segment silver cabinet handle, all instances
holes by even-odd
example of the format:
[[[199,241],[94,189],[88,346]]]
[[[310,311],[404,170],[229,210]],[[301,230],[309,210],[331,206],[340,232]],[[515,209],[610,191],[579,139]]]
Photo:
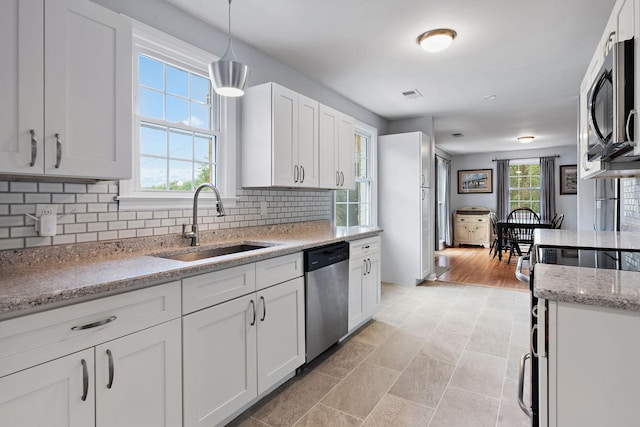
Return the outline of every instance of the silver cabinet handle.
[[[118,318],[115,316],[110,316],[112,317],[98,321],[83,325],[79,326],[75,326],[71,328],[72,331],[89,329],[101,326],[110,323]]]
[[[89,377],[87,365],[86,361],[83,358],[81,361],[83,372],[83,393],[81,399],[82,401],[86,401],[88,393],[89,381]]]
[[[294,182],[298,182],[299,170],[297,165],[295,165],[294,168]]]
[[[300,183],[303,183],[305,178],[305,174],[304,167],[302,166],[300,166],[301,174],[301,178]]]
[[[531,353],[526,353],[522,355],[520,362],[520,369],[518,383],[518,403],[523,412],[529,417],[532,418],[532,409],[526,406],[524,402],[524,385],[525,365],[526,361],[531,357]]]
[[[252,321],[250,324],[250,326],[251,326],[255,325],[256,321],[256,309],[254,299],[250,300],[250,303],[252,307],[253,314]]]
[[[340,186],[340,178],[339,171],[336,171],[336,186]]]
[[[367,275],[367,270],[366,261],[367,260],[363,259],[363,275]]]
[[[371,260],[369,259],[367,259],[367,274],[370,274],[371,272]]]
[[[340,186],[344,186],[344,182],[345,182],[344,178],[344,174],[341,170],[340,174],[341,178],[341,182]]]
[[[35,164],[35,162],[37,154],[37,140],[35,136],[35,132],[32,128],[29,132],[30,132],[31,138],[31,158],[30,167],[33,167]]]
[[[56,141],[56,159],[55,168],[59,168],[60,166],[62,154],[62,145],[61,141],[60,136],[57,132],[55,135]]]
[[[266,302],[263,296],[261,296],[260,299],[262,301],[263,311],[261,319],[260,319],[262,323],[265,320],[266,316]]]
[[[108,380],[107,389],[111,389],[113,384],[114,376],[114,368],[113,357],[112,352],[108,349],[107,348],[106,353],[108,357]]]

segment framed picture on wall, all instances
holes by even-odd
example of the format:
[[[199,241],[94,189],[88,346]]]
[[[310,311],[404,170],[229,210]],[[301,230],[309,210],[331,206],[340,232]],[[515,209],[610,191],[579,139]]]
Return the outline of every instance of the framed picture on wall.
[[[493,171],[492,169],[480,169],[476,170],[458,170],[458,194],[483,193],[493,193],[492,175]]]
[[[577,194],[577,165],[560,165],[560,194],[563,195],[573,194]]]

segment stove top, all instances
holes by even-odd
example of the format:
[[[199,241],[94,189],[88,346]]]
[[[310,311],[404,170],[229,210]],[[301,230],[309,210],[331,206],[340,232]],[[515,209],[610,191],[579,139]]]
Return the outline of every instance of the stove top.
[[[631,271],[640,271],[640,251],[616,250],[585,249],[573,248],[560,248],[538,247],[536,253],[535,262],[540,263],[573,266]]]

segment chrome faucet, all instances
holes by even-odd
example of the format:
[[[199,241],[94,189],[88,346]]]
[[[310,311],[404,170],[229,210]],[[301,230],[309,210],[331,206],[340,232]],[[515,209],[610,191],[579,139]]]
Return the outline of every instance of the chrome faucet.
[[[193,219],[190,232],[186,232],[188,224],[183,224],[182,228],[183,230],[182,234],[183,238],[187,238],[191,239],[190,246],[200,246],[199,237],[199,228],[197,222],[198,197],[203,188],[210,188],[214,193],[216,197],[216,208],[218,213],[218,217],[224,216],[225,214],[223,203],[218,189],[212,183],[203,183],[197,187],[194,195],[193,212]]]

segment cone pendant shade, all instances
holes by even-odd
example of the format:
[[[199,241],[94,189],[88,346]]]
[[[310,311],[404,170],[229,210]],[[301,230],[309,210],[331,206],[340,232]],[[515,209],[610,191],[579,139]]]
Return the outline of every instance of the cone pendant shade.
[[[215,92],[222,96],[229,97],[238,97],[243,95],[249,71],[248,66],[238,61],[232,49],[231,34],[231,0],[229,0],[229,17],[228,44],[226,52],[220,60],[212,62],[209,66],[209,76]]]

